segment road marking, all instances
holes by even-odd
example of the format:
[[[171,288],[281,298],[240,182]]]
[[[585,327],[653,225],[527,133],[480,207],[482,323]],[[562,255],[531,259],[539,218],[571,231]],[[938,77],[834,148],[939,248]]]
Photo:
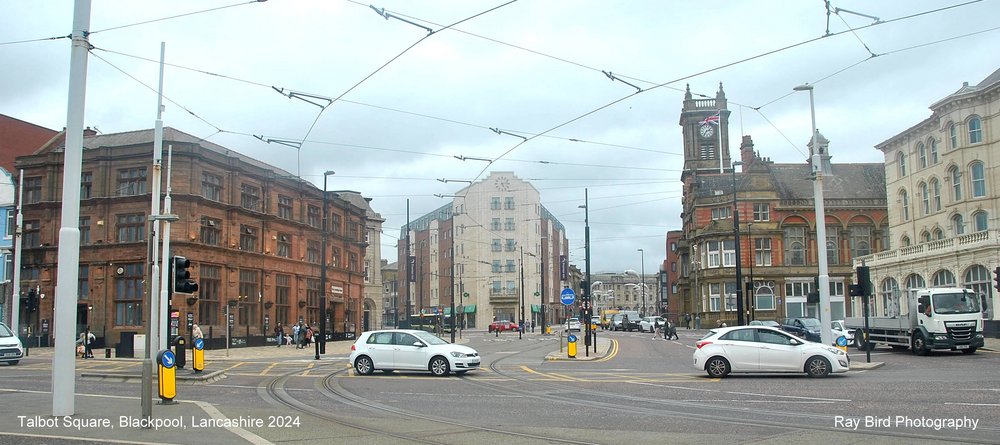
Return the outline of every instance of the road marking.
[[[579,380],[557,374],[548,374],[536,371],[526,366],[520,366],[520,369],[526,372],[537,375],[545,377],[548,379],[552,379],[562,381],[581,381]]]
[[[795,396],[787,395],[766,394],[732,391],[725,391],[712,389],[692,388],[680,386],[662,385],[658,385],[650,383],[638,382],[628,382],[639,385],[645,385],[676,389],[681,389],[694,391],[713,392],[723,394],[727,394],[744,395],[762,397],[770,397],[786,399],[807,400],[825,402],[851,402],[851,399],[824,398],[818,397]],[[718,381],[722,379],[711,379],[714,381]]]
[[[249,442],[256,445],[271,445],[271,442],[242,428],[234,426],[227,426],[224,428]],[[228,419],[225,415],[220,412],[216,407],[206,402],[194,401],[190,402],[200,406],[204,412],[211,417],[219,420]]]
[[[261,371],[259,375],[267,375],[270,371],[272,369],[278,364],[278,362],[274,362],[276,363],[273,363],[269,366],[263,370]]]
[[[306,370],[305,370],[300,374],[298,375],[303,376],[308,376],[311,369],[312,370],[315,366],[315,362],[310,362],[308,365]]]
[[[732,403],[766,403],[799,404],[833,404],[839,402],[825,401],[801,401],[769,400],[757,400],[735,399],[687,399],[683,402],[709,402]]]
[[[244,362],[239,362],[229,367],[224,369],[223,371],[229,371],[236,368],[241,366],[242,365],[246,363]]]
[[[151,445],[157,445],[162,443],[160,442],[143,442],[131,440],[117,440],[104,438],[94,439],[89,439],[78,436],[66,436],[42,434],[16,433],[5,432],[1,432],[0,436],[6,436],[29,437],[34,438],[55,439],[76,441],[85,440],[103,443],[126,444]]]
[[[954,402],[945,402],[945,405],[951,405],[974,406],[987,406],[1000,407],[1000,404],[982,403],[976,403]]]

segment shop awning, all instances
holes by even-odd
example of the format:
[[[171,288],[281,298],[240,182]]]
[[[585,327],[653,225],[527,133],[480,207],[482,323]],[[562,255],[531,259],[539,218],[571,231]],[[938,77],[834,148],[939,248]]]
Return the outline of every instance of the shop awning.
[[[476,305],[472,304],[474,305],[468,305],[464,306],[464,313],[475,313],[476,311]]]
[[[539,305],[532,304],[530,309],[532,313],[540,313],[541,311],[541,306]]]

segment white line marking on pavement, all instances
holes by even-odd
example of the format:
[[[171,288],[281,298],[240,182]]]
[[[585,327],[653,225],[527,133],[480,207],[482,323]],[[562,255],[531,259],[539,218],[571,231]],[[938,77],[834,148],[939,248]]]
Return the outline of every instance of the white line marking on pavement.
[[[735,402],[744,403],[781,403],[785,404],[789,403],[806,404],[832,404],[838,402],[828,401],[790,401],[780,400],[782,401],[774,400],[756,400],[734,399],[687,399],[683,402],[716,402],[731,403]]]
[[[943,404],[947,405],[951,405],[974,406],[987,406],[1000,407],[1000,404],[982,403],[975,403],[955,402],[946,402]]]
[[[94,442],[122,444],[151,445],[168,445],[163,442],[143,442],[131,440],[117,440],[104,438],[94,439],[83,438],[79,436],[67,436],[40,434],[0,432],[0,436],[11,436],[37,438],[66,440],[77,442],[85,440]]]

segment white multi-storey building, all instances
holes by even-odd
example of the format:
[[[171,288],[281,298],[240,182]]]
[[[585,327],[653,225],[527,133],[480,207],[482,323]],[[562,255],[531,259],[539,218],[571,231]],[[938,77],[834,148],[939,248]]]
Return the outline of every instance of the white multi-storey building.
[[[449,316],[453,295],[462,296],[455,300],[456,311],[464,327],[485,329],[493,320],[527,320],[541,326],[543,306],[547,323],[553,323],[559,300],[568,247],[564,226],[541,204],[539,191],[529,183],[516,177],[512,172],[492,172],[489,176],[456,192],[451,202],[409,223],[409,262],[406,249],[407,226],[402,226],[398,253],[400,282],[398,306],[410,314],[442,312]]]
[[[893,315],[898,309],[898,295],[909,288],[939,286],[960,286],[974,289],[987,304],[987,316],[995,320],[1000,312],[994,309],[1000,300],[992,286],[992,271],[1000,262],[1000,124],[1000,69],[975,86],[964,83],[959,90],[932,104],[930,117],[876,146],[885,156],[890,239],[894,249],[855,259],[856,267],[863,264],[871,267],[871,277],[877,293],[876,311],[878,315]]]

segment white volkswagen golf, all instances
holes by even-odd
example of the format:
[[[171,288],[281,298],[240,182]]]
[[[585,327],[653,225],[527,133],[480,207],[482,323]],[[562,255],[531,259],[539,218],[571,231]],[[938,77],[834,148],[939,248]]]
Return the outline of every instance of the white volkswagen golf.
[[[840,373],[849,371],[850,363],[848,355],[842,350],[817,343],[809,342],[777,329],[761,326],[739,326],[714,329],[696,343],[696,348],[693,354],[694,367],[707,372],[710,377],[721,378],[732,372],[755,373],[805,373],[811,377],[824,377],[832,373]]]
[[[362,333],[352,346],[349,361],[359,375],[370,375],[377,369],[387,373],[397,370],[429,371],[436,376],[445,376],[452,372],[458,375],[477,369],[480,365],[480,357],[477,351],[469,347],[450,343],[430,333],[419,330],[381,330]]]

